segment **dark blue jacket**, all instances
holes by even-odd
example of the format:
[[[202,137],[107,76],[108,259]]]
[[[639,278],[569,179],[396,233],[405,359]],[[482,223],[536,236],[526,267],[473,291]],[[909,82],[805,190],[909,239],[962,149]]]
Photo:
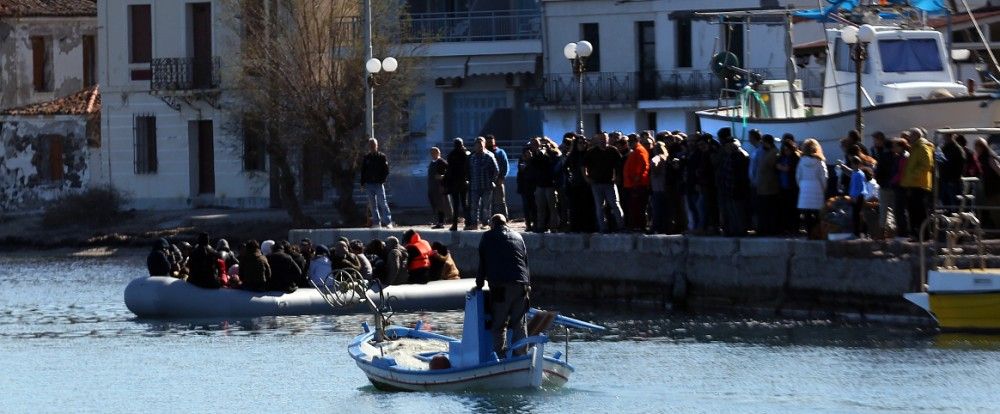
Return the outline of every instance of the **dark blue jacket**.
[[[479,247],[480,265],[477,280],[477,285],[482,286],[483,280],[488,281],[491,286],[510,283],[519,283],[530,286],[530,278],[525,244],[520,234],[507,228],[507,227],[496,229],[491,229],[483,234]]]

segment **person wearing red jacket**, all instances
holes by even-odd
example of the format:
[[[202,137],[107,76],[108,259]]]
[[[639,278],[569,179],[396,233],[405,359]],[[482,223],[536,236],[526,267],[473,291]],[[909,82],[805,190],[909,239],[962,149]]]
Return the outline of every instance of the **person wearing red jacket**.
[[[631,230],[644,231],[646,226],[646,212],[649,200],[650,180],[650,161],[649,152],[645,141],[650,139],[647,131],[640,136],[629,140],[629,145],[632,150],[628,156],[623,169],[623,183],[629,198],[625,219],[626,227]]]
[[[407,253],[407,268],[409,276],[408,283],[417,284],[426,284],[429,280],[429,274],[431,266],[431,262],[430,258],[432,251],[431,245],[425,240],[421,239],[418,233],[411,229],[405,232],[403,236],[403,240]]]

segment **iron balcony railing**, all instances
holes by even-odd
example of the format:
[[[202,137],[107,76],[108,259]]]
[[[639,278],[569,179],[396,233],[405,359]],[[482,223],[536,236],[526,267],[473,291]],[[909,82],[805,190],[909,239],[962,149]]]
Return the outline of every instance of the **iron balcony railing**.
[[[626,105],[634,104],[637,100],[637,82],[636,72],[591,72],[583,74],[583,105],[613,105],[617,104]],[[534,106],[569,106],[576,105],[578,98],[578,81],[575,74],[549,74],[542,77],[541,88],[534,91],[530,101]]]
[[[202,59],[190,57],[178,58],[157,58],[152,60],[151,65],[152,74],[151,91],[180,91],[193,90],[216,89],[220,87],[220,59],[217,55],[209,59]]]
[[[541,13],[539,9],[516,9],[511,10],[456,12],[430,13],[416,13],[408,15],[410,22],[410,28],[407,40],[411,42],[427,41],[448,42],[514,40],[541,39]]]

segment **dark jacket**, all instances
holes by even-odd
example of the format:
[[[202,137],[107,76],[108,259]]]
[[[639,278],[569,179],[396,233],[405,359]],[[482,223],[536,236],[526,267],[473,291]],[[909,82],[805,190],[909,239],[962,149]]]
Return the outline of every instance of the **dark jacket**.
[[[618,150],[609,146],[604,148],[596,147],[589,150],[584,159],[584,164],[587,170],[588,176],[593,184],[613,184],[619,171],[619,166],[622,165],[622,157]]]
[[[271,268],[266,258],[258,251],[251,255],[243,255],[239,256],[240,264],[239,276],[242,283],[241,288],[245,290],[258,291],[266,291],[268,288],[268,283],[271,278]]]
[[[293,292],[296,290],[297,282],[301,277],[302,271],[300,267],[296,264],[292,257],[283,251],[278,250],[267,256],[267,260],[271,268],[272,277],[268,282],[268,290],[275,291]]]
[[[885,146],[880,149],[873,146],[871,152],[876,160],[875,177],[877,183],[883,187],[888,187],[891,183],[892,178],[896,175],[898,164],[889,146]]]
[[[222,287],[218,261],[221,257],[216,250],[208,246],[199,245],[192,251],[189,261],[189,276],[187,281],[196,286],[212,289],[216,289]]]
[[[966,164],[966,156],[965,152],[961,146],[954,142],[949,142],[942,146],[942,151],[945,159],[938,168],[939,168],[940,179],[943,181],[957,182],[961,180]]]
[[[447,155],[448,170],[444,180],[444,184],[449,194],[456,194],[468,191],[469,169],[468,155],[464,148],[455,148]]]
[[[530,168],[534,173],[536,178],[535,183],[537,187],[550,188],[555,186],[555,170],[558,159],[557,154],[547,151],[535,151],[528,163]]]
[[[384,184],[389,174],[389,166],[387,158],[385,154],[380,152],[366,154],[362,159],[360,183],[363,185],[368,184]]]
[[[147,266],[150,276],[169,276],[172,269],[172,264],[167,250],[169,246],[165,239],[157,243],[147,258]]]
[[[520,234],[506,227],[492,228],[483,234],[479,247],[480,264],[477,279],[477,285],[482,285],[483,280],[488,281],[491,287],[493,286],[511,283],[519,283],[530,286],[530,277],[525,244]]]

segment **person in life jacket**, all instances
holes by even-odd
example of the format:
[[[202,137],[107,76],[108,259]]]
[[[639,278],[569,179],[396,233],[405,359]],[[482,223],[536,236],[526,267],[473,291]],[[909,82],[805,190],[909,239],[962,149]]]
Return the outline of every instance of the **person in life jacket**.
[[[425,240],[421,239],[418,233],[411,229],[405,232],[403,236],[404,243],[407,253],[407,268],[409,275],[408,283],[419,284],[424,284],[429,281],[431,264],[430,257],[432,250],[431,245]]]

